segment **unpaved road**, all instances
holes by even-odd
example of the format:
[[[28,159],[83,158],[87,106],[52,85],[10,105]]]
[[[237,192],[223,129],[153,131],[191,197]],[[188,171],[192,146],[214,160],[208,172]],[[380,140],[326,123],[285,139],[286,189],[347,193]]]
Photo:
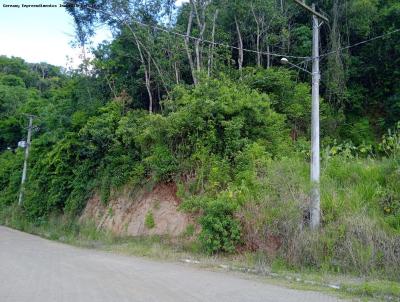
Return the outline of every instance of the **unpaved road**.
[[[183,264],[157,262],[139,258],[118,255],[97,251],[78,248],[51,241],[0,226],[0,302],[107,302],[142,301],[147,302],[156,301],[162,302],[193,301],[244,302],[249,301],[280,302],[303,301],[307,302],[332,301],[338,300],[322,293],[293,290],[238,276],[234,274],[207,271]]]

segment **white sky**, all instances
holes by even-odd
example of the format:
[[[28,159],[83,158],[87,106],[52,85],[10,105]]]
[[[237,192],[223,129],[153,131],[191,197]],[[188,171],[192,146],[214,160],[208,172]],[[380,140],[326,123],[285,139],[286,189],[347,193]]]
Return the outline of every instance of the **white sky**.
[[[20,57],[26,61],[31,63],[40,62],[46,62],[54,65],[66,67],[67,63],[67,56],[73,59],[73,66],[78,66],[81,61],[79,57],[81,53],[80,49],[72,47],[70,42],[74,39],[74,29],[72,17],[67,13],[65,9],[60,7],[54,8],[23,8],[21,4],[50,4],[59,5],[63,0],[0,0],[0,55]],[[93,38],[93,44],[96,45],[104,40],[109,40],[112,38],[111,34],[106,28],[97,30],[97,35]],[[17,5],[21,5],[20,8],[3,7],[8,4]],[[189,0],[177,0],[177,6]]]

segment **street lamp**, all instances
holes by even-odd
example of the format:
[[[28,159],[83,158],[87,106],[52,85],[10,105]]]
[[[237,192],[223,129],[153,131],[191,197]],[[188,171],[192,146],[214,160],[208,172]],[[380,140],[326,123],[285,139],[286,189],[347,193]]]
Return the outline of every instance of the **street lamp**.
[[[18,147],[24,149],[27,147],[27,142],[24,140],[22,140],[18,142]]]
[[[289,65],[296,68],[301,70],[311,75],[313,74],[309,71],[291,62],[285,57],[282,57],[280,61],[282,65]]]

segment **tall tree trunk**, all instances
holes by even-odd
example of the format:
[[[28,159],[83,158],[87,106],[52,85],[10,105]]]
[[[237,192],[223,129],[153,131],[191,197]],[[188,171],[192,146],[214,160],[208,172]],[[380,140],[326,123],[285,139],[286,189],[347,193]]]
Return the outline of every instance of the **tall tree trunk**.
[[[144,44],[139,41],[140,44],[145,51],[148,56],[149,68],[150,71],[150,62],[152,61],[159,75],[163,85],[167,93],[168,95],[169,93],[169,91],[165,81],[163,73],[160,68],[158,64],[154,58],[151,54],[149,50],[148,50]]]
[[[127,22],[122,22],[125,24],[132,34],[137,48],[138,50],[141,63],[144,69],[145,79],[145,83],[149,98],[149,113],[151,114],[153,110],[153,99],[151,91],[150,70],[150,55],[148,51],[147,53],[149,57],[148,60],[148,65],[145,59],[142,51],[141,46],[142,45],[138,37],[135,32],[132,28]]]
[[[192,55],[189,46],[190,40],[189,36],[191,32],[191,30],[193,19],[193,6],[191,6],[191,9],[188,21],[187,28],[186,37],[184,38],[185,46],[186,51],[190,67],[193,80],[194,84],[197,85],[197,80],[194,68],[194,65]]]
[[[257,36],[256,41],[257,57],[257,66],[260,67],[261,67],[261,58],[260,41],[260,31],[258,25],[257,28]]]
[[[106,80],[111,92],[112,92],[112,93],[115,99],[117,96],[117,95],[114,88],[113,88],[109,79],[106,73],[105,78]]]
[[[235,21],[238,38],[239,57],[238,58],[238,65],[240,73],[240,77],[242,77],[243,58],[243,43],[241,34],[238,22],[236,16],[235,17]]]
[[[209,52],[208,69],[208,76],[210,76],[213,68],[213,63],[215,44],[214,45],[215,39],[215,33],[216,21],[218,16],[219,10],[217,9],[216,8],[213,19],[212,31],[212,35],[211,39],[212,43],[209,48]]]
[[[260,23],[254,9],[254,7],[255,6],[251,5],[251,8],[254,19],[256,23],[256,49],[257,53],[256,62],[258,67],[262,66],[261,65],[261,61],[260,42],[260,38],[261,34],[260,29]]]
[[[81,43],[82,50],[83,66],[84,70],[84,74],[87,76],[89,75],[88,62],[88,60],[86,54],[86,50],[85,43]],[[87,93],[88,93],[89,99],[91,102],[92,100],[92,96],[89,85],[85,85]],[[43,77],[44,79],[44,75],[43,73]],[[87,82],[87,77],[86,80]]]
[[[177,84],[179,85],[180,81],[179,76],[179,71],[178,66],[176,60],[174,63],[174,69],[175,73],[176,83]]]
[[[146,87],[148,92],[149,98],[149,113],[152,114],[153,110],[153,98],[151,90],[151,77],[150,79],[151,73],[151,66],[150,55],[148,55],[148,69],[147,71],[145,66],[145,71]]]
[[[151,91],[150,71],[150,58],[148,63],[149,64],[147,64],[145,59],[141,48],[141,44],[135,32],[131,29],[139,54],[140,59],[142,65],[144,69],[145,79],[145,83],[149,98],[149,113],[151,114],[153,110],[153,99]]]
[[[195,43],[196,63],[197,72],[201,72],[202,62],[202,54],[200,50],[200,44],[202,41],[204,35],[205,27],[206,29],[205,15],[206,3],[200,4],[201,5],[200,10],[201,8],[201,16],[200,14],[195,1],[191,0],[190,2],[194,10],[198,27],[199,27],[200,31],[198,39],[196,39]]]
[[[161,111],[163,111],[163,105],[162,107],[161,97],[160,86],[161,85],[157,84],[157,89],[158,103],[160,106]]]
[[[340,107],[344,97],[345,93],[346,86],[345,71],[344,63],[342,59],[342,55],[340,51],[337,50],[341,48],[340,20],[342,8],[338,0],[334,0],[332,10],[332,21],[330,35],[330,47],[332,51],[336,51],[334,54],[328,57],[327,67],[327,88],[328,100],[333,104],[338,107]]]

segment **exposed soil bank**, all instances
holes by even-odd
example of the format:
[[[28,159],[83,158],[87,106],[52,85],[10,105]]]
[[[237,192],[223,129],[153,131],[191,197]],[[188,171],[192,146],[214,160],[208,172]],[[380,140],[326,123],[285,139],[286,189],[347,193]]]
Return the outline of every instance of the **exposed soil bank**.
[[[159,184],[149,191],[143,189],[135,191],[128,187],[121,191],[112,195],[107,205],[102,202],[98,194],[89,199],[80,219],[82,221],[94,221],[99,229],[109,230],[118,235],[128,235],[132,236],[149,235],[164,235],[177,236],[183,233],[186,229],[195,220],[191,216],[178,210],[180,200],[176,194],[176,184]],[[154,220],[154,227],[150,228],[145,224],[145,220],[148,213],[152,213]]]

